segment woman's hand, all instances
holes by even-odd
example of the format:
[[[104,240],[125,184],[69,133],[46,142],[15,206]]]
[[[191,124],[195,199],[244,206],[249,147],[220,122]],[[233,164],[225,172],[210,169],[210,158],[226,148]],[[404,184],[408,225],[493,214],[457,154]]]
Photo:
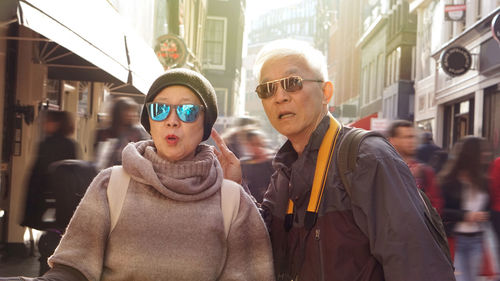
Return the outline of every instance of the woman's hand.
[[[224,178],[230,180],[234,181],[240,184],[242,183],[242,174],[241,167],[239,159],[235,156],[233,152],[229,150],[224,141],[216,131],[215,129],[212,129],[211,136],[215,142],[216,146],[220,150],[214,149],[214,151],[221,165],[223,170]]]
[[[465,221],[472,222],[481,222],[488,221],[489,219],[489,213],[487,212],[467,212],[464,217]]]

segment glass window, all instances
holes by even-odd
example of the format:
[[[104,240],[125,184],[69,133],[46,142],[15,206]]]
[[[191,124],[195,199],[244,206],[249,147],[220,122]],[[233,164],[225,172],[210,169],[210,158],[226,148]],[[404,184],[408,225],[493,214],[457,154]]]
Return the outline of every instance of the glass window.
[[[380,54],[379,55],[377,61],[377,97],[381,97],[383,96],[383,92],[384,86],[383,87],[384,73],[384,54],[382,53]]]
[[[78,114],[82,116],[89,116],[92,112],[92,83],[90,82],[80,82],[79,84],[78,99]]]
[[[48,79],[46,84],[47,96],[48,102],[52,105],[60,105],[61,97],[61,81],[57,80]]]
[[[377,93],[377,88],[376,81],[377,83],[376,76],[376,60],[373,60],[370,64],[370,83],[369,81],[370,87],[369,91],[370,97],[370,101],[374,101]]]
[[[219,116],[227,116],[228,98],[228,90],[225,88],[215,88],[215,90],[217,98],[217,103]]]
[[[155,25],[154,32],[155,38],[157,38],[163,35],[168,34],[168,10],[167,1],[156,1],[155,5],[156,5],[155,11],[156,15]]]
[[[400,70],[401,52],[401,47],[399,47],[396,49],[395,62],[395,74],[393,82],[399,81],[400,79]]]
[[[212,68],[224,69],[225,65],[225,46],[227,27],[227,23],[226,18],[216,17],[207,17],[207,22],[204,41],[203,62],[207,67]]]

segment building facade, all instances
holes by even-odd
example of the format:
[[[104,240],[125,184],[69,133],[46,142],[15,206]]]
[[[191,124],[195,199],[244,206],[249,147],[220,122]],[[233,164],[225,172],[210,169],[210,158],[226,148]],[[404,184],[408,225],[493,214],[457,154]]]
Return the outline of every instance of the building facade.
[[[362,33],[360,16],[361,10],[361,1],[355,1],[351,2],[343,1],[334,1],[332,9],[333,13],[329,39],[328,64],[329,79],[334,83],[334,93],[331,112],[344,123],[349,123],[357,119],[358,113],[358,109],[360,82],[360,60],[361,52],[360,47],[357,43]]]
[[[378,1],[374,0],[367,1],[363,0],[361,3],[362,9],[361,13],[362,33],[357,43],[361,53],[360,70],[360,86],[358,100],[358,112],[359,120],[350,125],[357,126],[366,120],[380,116],[383,108],[383,95],[385,75],[385,68],[386,60],[389,23],[388,19],[389,11],[389,1],[385,0]]]
[[[330,29],[333,16],[332,1],[318,0],[313,1],[297,1],[285,4],[281,7],[273,9],[261,14],[248,25],[247,47],[243,62],[245,79],[245,92],[244,102],[245,114],[257,118],[266,132],[273,146],[276,146],[283,142],[283,138],[273,129],[266,116],[260,100],[256,94],[255,89],[258,83],[253,72],[253,67],[256,56],[263,46],[267,43],[275,40],[288,38],[306,41],[320,50],[326,55],[328,51],[328,33]]]
[[[491,141],[496,156],[500,155],[500,147],[498,136],[500,125],[497,121],[500,107],[498,103],[500,75],[500,50],[498,42],[494,41],[491,24],[494,17],[500,13],[500,1],[492,0],[485,1],[475,0],[465,3],[459,7],[460,13],[449,14],[451,1],[410,1],[410,11],[418,16],[418,32],[417,43],[415,91],[415,122],[424,129],[432,131],[435,141],[446,149],[450,149],[457,140],[466,135],[484,136]],[[463,64],[464,71],[458,73],[450,72],[450,62],[446,60],[454,50],[461,50],[461,56],[465,60],[454,60]]]
[[[389,5],[389,12],[387,18],[387,37],[385,61],[385,82],[379,81],[384,84],[382,112],[382,118],[391,120],[400,119],[413,120],[414,110],[414,91],[413,82],[415,74],[414,68],[415,64],[417,17],[409,13],[409,3],[405,1],[390,0]],[[379,71],[384,70],[382,66]]]
[[[246,0],[230,1],[208,0],[208,6],[207,15],[205,23],[205,33],[203,39],[203,45],[202,72],[212,84],[216,90],[219,116],[224,117],[233,116],[238,114],[238,103],[240,99],[243,40]]]
[[[64,0],[45,1],[39,0],[7,0],[0,2],[0,87],[0,126],[3,133],[0,139],[1,150],[0,207],[0,241],[10,255],[22,255],[26,253],[24,241],[25,228],[19,225],[23,212],[27,181],[34,158],[38,141],[44,137],[40,125],[41,116],[45,110],[64,110],[74,114],[76,131],[73,137],[81,147],[82,159],[94,161],[94,132],[102,123],[107,111],[107,105],[114,97],[129,96],[141,104],[150,85],[164,70],[154,50],[160,37],[176,27],[187,46],[188,54],[185,65],[196,68],[196,62],[201,55],[202,41],[199,37],[202,30],[197,20],[206,13],[206,1],[177,1],[177,7],[171,6],[174,1],[147,0],[133,3],[126,0],[90,0],[86,1]],[[169,11],[182,16],[172,20]]]

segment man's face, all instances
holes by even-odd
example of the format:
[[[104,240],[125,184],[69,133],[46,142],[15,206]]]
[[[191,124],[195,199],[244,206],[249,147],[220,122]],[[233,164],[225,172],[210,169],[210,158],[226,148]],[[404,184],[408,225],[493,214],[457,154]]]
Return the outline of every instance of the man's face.
[[[325,94],[324,88],[325,83],[308,81],[303,81],[303,85],[302,89],[292,92],[286,92],[280,83],[276,83],[277,89],[273,96],[261,100],[267,116],[270,122],[277,131],[292,141],[309,137],[326,112],[325,106],[332,95]],[[299,76],[304,79],[321,80],[321,77],[309,68],[302,58],[292,56],[268,60],[263,66],[260,73],[260,83],[271,81],[292,76]]]
[[[416,145],[417,141],[416,139],[415,128],[411,127],[400,127],[396,129],[396,133],[394,137],[390,138],[389,140],[400,154],[404,157],[414,157],[416,150]]]

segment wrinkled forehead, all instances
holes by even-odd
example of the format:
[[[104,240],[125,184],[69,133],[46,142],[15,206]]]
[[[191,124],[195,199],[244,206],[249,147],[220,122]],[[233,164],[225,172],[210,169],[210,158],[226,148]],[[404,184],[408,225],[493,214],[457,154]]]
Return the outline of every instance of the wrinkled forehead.
[[[290,55],[286,56],[278,57],[273,57],[266,60],[262,66],[260,70],[259,83],[263,83],[274,80],[295,75],[300,76],[304,78],[316,78],[311,76],[318,76],[312,70],[306,60],[306,59],[301,56],[295,55]]]

